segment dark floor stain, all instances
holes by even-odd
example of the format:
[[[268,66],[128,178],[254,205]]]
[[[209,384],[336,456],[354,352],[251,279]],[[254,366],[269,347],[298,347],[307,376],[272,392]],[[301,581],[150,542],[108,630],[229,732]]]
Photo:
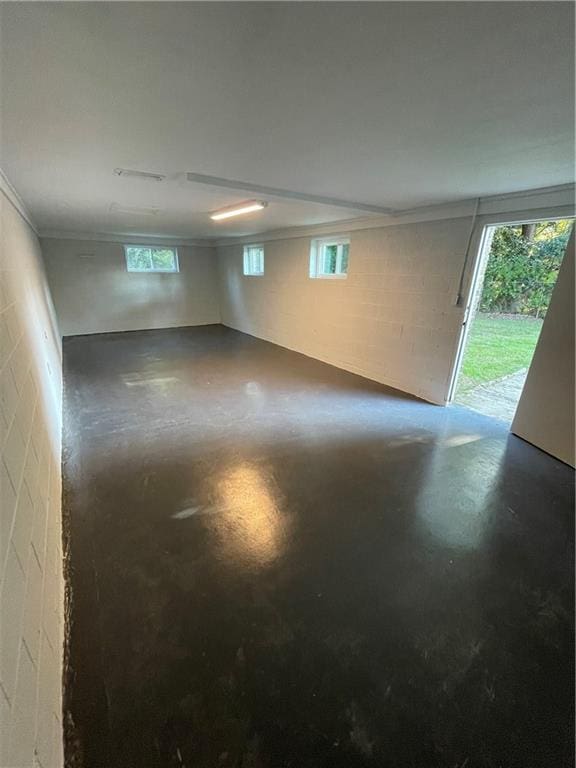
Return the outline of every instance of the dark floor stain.
[[[70,338],[65,340],[65,410],[64,493],[70,635],[66,659],[66,765],[90,768],[561,768],[573,765],[573,471],[506,432],[503,425],[462,408],[436,408],[313,360],[219,326]]]

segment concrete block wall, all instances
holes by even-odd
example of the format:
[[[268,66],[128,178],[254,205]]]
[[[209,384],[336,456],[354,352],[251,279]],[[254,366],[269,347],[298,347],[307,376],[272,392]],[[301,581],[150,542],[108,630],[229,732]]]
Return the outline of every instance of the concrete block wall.
[[[261,277],[243,276],[242,245],[221,246],[218,250],[220,277],[220,308],[223,324],[437,403],[446,402],[454,358],[462,321],[462,310],[454,305],[471,227],[471,217],[453,219],[397,225],[351,232],[349,274],[345,280],[313,279],[309,277],[310,237],[265,242],[265,274]]]
[[[61,514],[61,360],[60,341],[37,239],[32,229],[4,194],[0,194],[0,768],[63,768],[62,721],[63,578],[62,573]]]
[[[110,242],[43,238],[41,246],[62,336],[71,335],[210,324],[220,322],[218,299],[218,277],[215,251],[212,247],[178,246],[179,273],[127,273],[123,242]]]

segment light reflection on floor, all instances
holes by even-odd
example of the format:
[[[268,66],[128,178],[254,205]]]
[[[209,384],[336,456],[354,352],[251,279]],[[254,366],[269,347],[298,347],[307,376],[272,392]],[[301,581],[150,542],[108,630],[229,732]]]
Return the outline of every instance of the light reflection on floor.
[[[475,434],[462,434],[439,440],[434,446],[427,469],[426,479],[422,486],[417,505],[418,519],[426,533],[443,544],[453,548],[472,549],[480,547],[491,522],[492,508],[488,500],[499,478],[501,462],[505,452],[505,443],[485,438]],[[483,452],[475,448],[475,461],[462,460],[462,447],[483,440]]]
[[[211,518],[212,528],[220,540],[224,556],[231,558],[234,562],[243,561],[252,566],[265,566],[281,554],[286,534],[286,523],[282,513],[282,504],[276,485],[260,471],[256,464],[241,463],[226,470],[219,479],[216,489],[220,514]]]

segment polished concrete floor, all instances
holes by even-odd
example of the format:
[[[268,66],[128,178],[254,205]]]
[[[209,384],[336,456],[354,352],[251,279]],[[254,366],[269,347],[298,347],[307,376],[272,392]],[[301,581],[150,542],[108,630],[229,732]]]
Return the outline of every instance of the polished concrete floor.
[[[216,325],[212,327],[78,337],[65,340],[65,515],[71,582],[71,635],[66,680],[67,765],[89,768],[508,768],[565,768],[573,763],[573,471],[510,434],[501,423],[460,407],[437,408],[286,350]]]

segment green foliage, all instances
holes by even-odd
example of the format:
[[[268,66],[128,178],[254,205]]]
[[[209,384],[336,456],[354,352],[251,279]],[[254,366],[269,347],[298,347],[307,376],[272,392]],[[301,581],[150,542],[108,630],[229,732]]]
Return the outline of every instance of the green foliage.
[[[345,243],[341,244],[334,243],[323,245],[321,252],[321,259],[320,272],[324,275],[338,275],[347,273],[349,254],[349,244]]]
[[[149,270],[151,267],[151,255],[150,248],[132,246],[127,248],[127,256],[129,269],[140,271]]]
[[[342,247],[342,256],[341,269],[342,273],[347,273],[348,269],[349,255],[349,245],[345,243]]]
[[[175,262],[174,251],[171,249],[163,249],[157,248],[152,250],[152,258],[153,268],[157,270],[163,270],[170,271],[175,268]]]
[[[486,270],[480,306],[480,310],[486,312],[508,312],[525,314],[540,317],[546,312],[572,227],[572,221],[566,220],[555,222],[541,222],[536,225],[530,238],[523,235],[521,226],[505,226],[497,228],[494,234],[489,258]]]
[[[173,249],[156,248],[133,246],[129,246],[126,250],[128,269],[134,271],[177,271],[177,265],[175,253]]]
[[[326,245],[324,248],[324,261],[323,270],[322,270],[324,274],[335,274],[336,270],[337,250],[337,245],[333,244],[331,245]]]

